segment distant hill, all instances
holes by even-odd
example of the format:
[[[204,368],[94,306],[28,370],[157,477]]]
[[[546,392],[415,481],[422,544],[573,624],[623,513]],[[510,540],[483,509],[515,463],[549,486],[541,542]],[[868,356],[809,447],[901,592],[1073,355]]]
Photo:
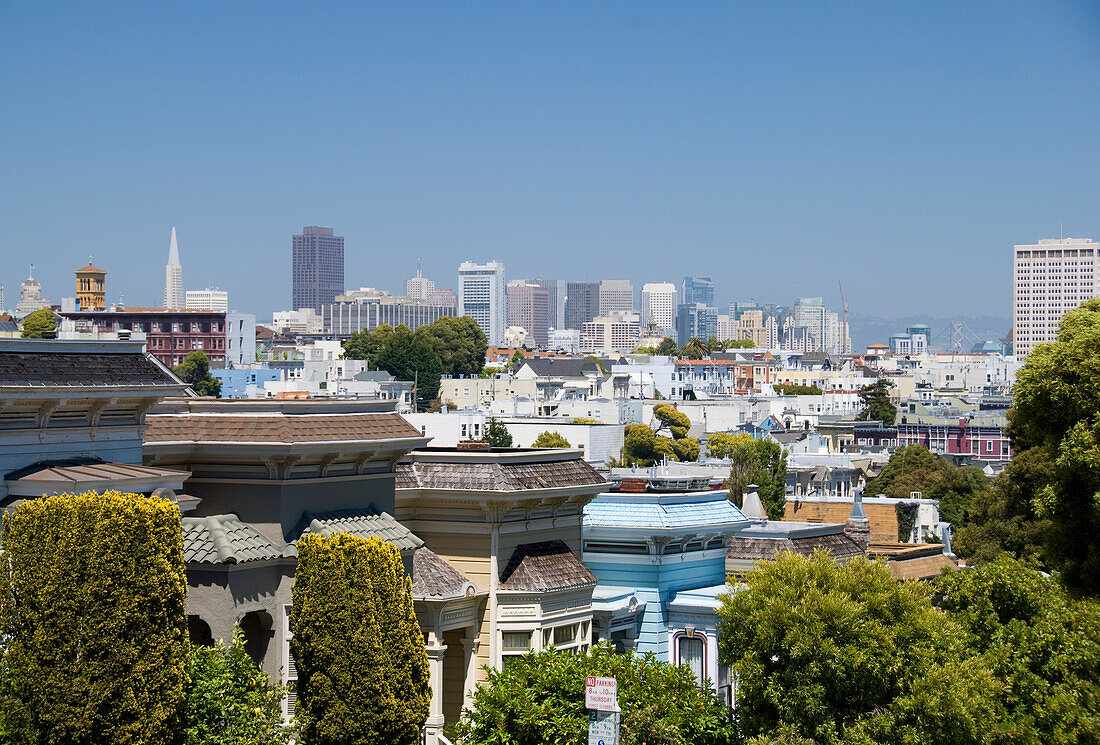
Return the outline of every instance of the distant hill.
[[[997,341],[1006,335],[1011,327],[1011,318],[991,316],[977,316],[933,317],[929,315],[917,315],[894,318],[885,318],[852,313],[849,318],[853,352],[860,352],[873,343],[888,344],[890,335],[903,333],[908,325],[925,324],[931,328],[931,344],[934,351],[947,351],[952,343],[952,321],[962,321],[965,325],[963,332],[963,348],[968,351],[976,341]]]

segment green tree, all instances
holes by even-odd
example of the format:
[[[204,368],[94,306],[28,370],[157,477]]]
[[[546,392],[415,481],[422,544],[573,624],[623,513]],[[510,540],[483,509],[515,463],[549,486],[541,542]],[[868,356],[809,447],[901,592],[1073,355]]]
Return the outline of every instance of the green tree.
[[[859,394],[863,407],[859,415],[860,420],[876,420],[881,421],[886,425],[892,425],[895,420],[897,410],[890,399],[889,390],[895,386],[885,378],[880,378],[874,383],[861,387]]]
[[[1015,454],[1005,469],[994,479],[992,488],[976,493],[969,509],[969,522],[956,532],[954,546],[956,552],[971,564],[993,561],[1003,552],[1032,561],[1040,561],[1044,554],[1044,540],[1050,529],[1049,520],[1036,515],[1032,497],[1053,481],[1055,465],[1045,448],[1034,447]]]
[[[0,573],[0,638],[4,639],[2,664],[6,685],[0,705],[0,717],[13,742],[85,744],[112,743],[171,743],[179,732],[189,644],[185,606],[186,585],[179,509],[169,500],[110,491],[103,494],[61,495],[30,500],[3,518],[2,557],[6,571]]]
[[[214,646],[192,648],[188,659],[183,736],[184,745],[279,745],[290,742],[293,730],[283,725],[280,702],[285,694],[285,687],[270,685],[268,676],[259,669],[245,651],[243,636],[239,628],[235,628],[230,643],[216,642]]]
[[[505,448],[512,447],[513,443],[513,439],[505,424],[494,417],[490,417],[486,422],[484,429],[484,440],[489,443],[490,447]]]
[[[200,396],[220,397],[221,381],[209,373],[209,360],[203,351],[192,351],[187,355],[182,363],[174,368],[174,372],[180,379],[189,384],[192,389]]]
[[[490,379],[502,371],[500,367],[486,366],[478,373],[478,378],[483,379]]]
[[[787,467],[786,454],[778,443],[770,439],[756,439],[745,433],[714,433],[707,437],[708,451],[711,457],[730,460],[731,471],[726,483],[732,500],[740,507],[749,484],[757,484],[759,497],[770,520],[782,520],[785,513],[786,479]]]
[[[655,429],[643,424],[628,424],[624,430],[624,446],[621,453],[624,464],[648,466],[666,458],[682,461],[693,461],[698,459],[700,452],[700,444],[697,438],[687,437],[691,424],[690,417],[668,404],[658,404],[654,407]],[[660,435],[661,431],[668,431],[671,436]]]
[[[487,347],[487,337],[475,321],[466,315],[461,317],[441,317],[432,324],[419,327],[415,334],[428,342],[441,360],[443,374],[454,377],[478,375],[484,366]]]
[[[654,355],[658,355],[658,348],[651,346],[640,346],[634,350],[634,354]]]
[[[921,492],[924,498],[938,500],[941,517],[959,529],[968,523],[971,504],[988,490],[988,480],[981,470],[972,466],[958,467],[945,458],[934,455],[922,445],[914,444],[897,448],[880,474],[868,483],[867,491],[872,494],[884,494],[888,497],[907,500],[912,492]]]
[[[708,338],[705,343],[708,353],[711,353],[719,351],[724,351],[727,347],[726,341],[720,341],[716,335],[712,334]]]
[[[397,548],[378,539],[339,534],[331,538],[306,533],[297,543],[298,563],[293,587],[290,620],[291,650],[297,665],[297,709],[303,745],[415,745],[427,716],[430,695],[428,666],[423,638],[413,610],[411,587]]]
[[[727,349],[755,348],[754,342],[750,339],[741,339],[739,340],[733,340],[726,342],[725,347]]]
[[[1040,447],[1054,466],[1051,480],[1031,496],[1037,516],[1049,522],[1044,537],[1046,565],[1060,571],[1063,581],[1075,591],[1092,595],[1100,594],[1100,438],[1100,299],[1092,299],[1063,316],[1056,341],[1035,347],[1017,376],[1012,407],[1009,412],[1010,428],[1016,452]]]
[[[543,431],[536,439],[533,444],[533,447],[542,448],[567,448],[571,447],[570,443],[558,431]]]
[[[388,324],[381,324],[372,331],[364,330],[357,332],[344,342],[343,346],[344,352],[342,356],[346,359],[369,360],[373,361],[381,352],[394,333],[393,327]]]
[[[805,385],[790,383],[786,384],[778,383],[773,385],[774,390],[781,395],[823,395],[823,390],[815,385]]]
[[[512,658],[503,671],[487,670],[488,680],[474,691],[472,708],[466,711],[458,727],[464,745],[544,745],[582,745],[587,742],[588,713],[584,706],[584,681],[587,676],[614,677],[617,681],[618,701],[622,711],[621,737],[624,744],[720,745],[733,742],[734,731],[725,708],[709,687],[699,688],[689,670],[657,661],[653,655],[617,654],[606,641],[594,646],[588,655],[572,655],[549,650]]]
[[[505,368],[509,369],[518,364],[522,363],[526,358],[521,349],[517,349],[510,358]]]
[[[821,550],[809,558],[785,552],[749,573],[741,590],[723,597],[719,612],[719,648],[723,662],[732,666],[738,679],[740,723],[745,737],[758,737],[786,729],[787,741],[800,737],[824,743],[964,745],[988,742],[987,731],[997,711],[994,680],[984,661],[968,654],[961,627],[931,606],[931,588],[923,583],[899,583],[882,563],[859,558],[838,566],[832,556]]]
[[[664,356],[678,356],[679,349],[674,339],[670,337],[665,336],[657,347],[657,354]]]
[[[52,337],[58,325],[56,316],[50,308],[42,308],[31,313],[24,318],[21,336],[25,338],[41,338]]]
[[[709,356],[709,350],[704,341],[694,336],[688,340],[680,351],[680,356],[685,359],[690,359],[697,360]]]
[[[939,606],[967,631],[966,643],[972,653],[983,655],[999,684],[996,688],[1003,712],[991,726],[996,740],[1027,745],[1068,745],[1098,741],[1100,725],[1100,606],[1088,601],[1073,601],[1055,581],[1003,554],[997,560],[964,572],[948,573],[935,580]]]
[[[399,380],[416,382],[416,401],[418,409],[425,409],[438,394],[442,371],[442,367],[439,357],[427,342],[413,334],[407,326],[400,324],[374,359],[377,368],[386,371]]]

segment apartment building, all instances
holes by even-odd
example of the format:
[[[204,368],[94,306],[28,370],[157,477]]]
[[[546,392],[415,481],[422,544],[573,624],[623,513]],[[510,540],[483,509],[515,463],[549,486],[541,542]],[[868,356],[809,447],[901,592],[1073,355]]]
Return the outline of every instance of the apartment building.
[[[1016,356],[1025,357],[1036,345],[1056,339],[1059,322],[1066,312],[1080,306],[1085,301],[1100,294],[1100,245],[1089,238],[1066,238],[1062,239],[1041,239],[1035,244],[1015,245],[1014,252],[1013,339]]]

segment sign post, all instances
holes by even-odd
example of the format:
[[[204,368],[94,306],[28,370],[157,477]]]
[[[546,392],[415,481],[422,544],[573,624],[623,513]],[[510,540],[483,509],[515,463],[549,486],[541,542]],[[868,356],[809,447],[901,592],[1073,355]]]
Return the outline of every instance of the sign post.
[[[613,678],[587,677],[585,702],[586,708],[590,709],[589,718],[588,745],[619,745],[620,713],[617,701],[617,681]]]

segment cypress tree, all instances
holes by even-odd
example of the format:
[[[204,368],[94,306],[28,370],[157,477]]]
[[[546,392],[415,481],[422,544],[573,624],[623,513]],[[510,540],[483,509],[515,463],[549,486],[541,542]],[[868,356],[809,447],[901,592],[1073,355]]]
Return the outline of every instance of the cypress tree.
[[[168,743],[176,737],[180,719],[189,645],[185,609],[186,582],[179,512],[174,504],[163,499],[109,492],[45,497],[28,502],[3,518],[2,555],[7,571],[0,573],[0,633],[5,641],[3,651],[2,728],[18,743],[121,744]]]
[[[419,742],[420,730],[427,716],[430,695],[428,666],[423,637],[414,615],[410,584],[397,548],[376,538],[365,539],[343,533],[328,539],[309,533],[298,542],[298,562],[292,594],[291,648],[298,670],[296,715],[301,725],[302,745],[413,745]]]

